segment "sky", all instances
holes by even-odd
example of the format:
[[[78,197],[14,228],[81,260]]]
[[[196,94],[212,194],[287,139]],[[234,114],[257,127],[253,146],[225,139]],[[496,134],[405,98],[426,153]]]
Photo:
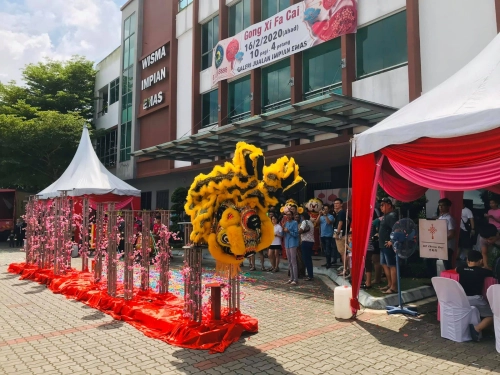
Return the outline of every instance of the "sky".
[[[121,7],[127,0],[0,0],[0,81],[4,83],[14,80],[22,84],[21,70],[26,64],[39,62],[47,58],[59,60],[67,59],[74,55],[81,55],[94,62],[100,61],[120,45]]]

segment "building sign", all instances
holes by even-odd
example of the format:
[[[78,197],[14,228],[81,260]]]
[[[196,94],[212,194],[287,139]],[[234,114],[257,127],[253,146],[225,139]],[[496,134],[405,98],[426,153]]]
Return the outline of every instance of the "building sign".
[[[166,57],[166,47],[164,46],[145,57],[142,61],[142,66],[143,70],[154,64],[158,61]]]
[[[244,30],[233,37],[220,41],[214,49],[211,71],[213,85],[222,80],[236,76],[330,40],[342,35],[355,32],[357,28],[357,0],[304,0],[259,23],[253,25]]]
[[[143,100],[143,110],[146,110],[155,106],[162,103],[164,98],[163,92],[161,90],[160,92],[149,97]]]
[[[143,79],[142,78],[141,86],[141,90],[143,90],[150,87],[160,81],[166,78],[166,67],[164,67],[160,69],[160,70],[153,74]]]
[[[433,220],[419,219],[419,237],[420,257],[425,258],[430,258],[448,260],[448,248],[447,239],[448,233],[447,224],[447,220]]]

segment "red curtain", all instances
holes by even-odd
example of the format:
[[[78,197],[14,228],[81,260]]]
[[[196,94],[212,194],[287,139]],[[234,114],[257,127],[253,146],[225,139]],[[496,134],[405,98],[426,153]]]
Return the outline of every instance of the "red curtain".
[[[416,184],[397,174],[389,161],[386,157],[382,165],[382,169],[380,173],[380,177],[378,181],[381,186],[391,197],[404,202],[409,202],[417,199],[424,195],[427,190],[427,188]]]
[[[469,166],[489,161],[500,158],[500,127],[487,132],[451,138],[422,138],[410,143],[399,145],[392,145],[380,150],[384,155],[390,159],[404,165],[416,168],[430,168],[428,169],[462,167]]]
[[[351,280],[352,288],[352,292],[351,307],[354,314],[360,309],[358,298],[359,290],[363,273],[364,263],[370,231],[371,219],[373,214],[375,195],[377,184],[376,182],[377,178],[376,173],[377,167],[380,171],[380,163],[382,159],[379,159],[378,166],[376,165],[374,153],[352,159],[353,172],[352,177],[352,226],[353,234],[352,269],[352,276]]]

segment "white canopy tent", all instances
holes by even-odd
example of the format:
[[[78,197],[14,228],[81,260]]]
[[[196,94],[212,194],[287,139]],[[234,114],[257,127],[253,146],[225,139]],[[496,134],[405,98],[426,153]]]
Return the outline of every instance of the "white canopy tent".
[[[498,127],[500,123],[500,35],[497,35],[489,45],[467,65],[443,83],[406,106],[368,130],[354,137],[353,156],[360,156],[375,152],[390,145],[406,144],[422,137],[439,138],[448,138],[484,132]]]
[[[60,178],[45,189],[37,194],[41,199],[47,199],[60,196],[62,191],[67,191],[68,196],[98,195],[111,194],[122,196],[133,196],[140,197],[141,192],[130,185],[121,180],[106,169],[99,160],[95,152],[90,139],[88,129],[84,126],[80,142],[74,157],[70,164]]]

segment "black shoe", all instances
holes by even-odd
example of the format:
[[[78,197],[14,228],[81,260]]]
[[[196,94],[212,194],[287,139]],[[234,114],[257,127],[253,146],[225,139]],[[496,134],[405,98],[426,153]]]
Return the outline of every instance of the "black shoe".
[[[367,286],[367,285],[363,283],[361,286],[361,289],[366,290],[373,288],[371,286]]]
[[[477,342],[480,341],[479,332],[477,332],[473,324],[469,324],[469,329],[471,336],[472,340]]]

